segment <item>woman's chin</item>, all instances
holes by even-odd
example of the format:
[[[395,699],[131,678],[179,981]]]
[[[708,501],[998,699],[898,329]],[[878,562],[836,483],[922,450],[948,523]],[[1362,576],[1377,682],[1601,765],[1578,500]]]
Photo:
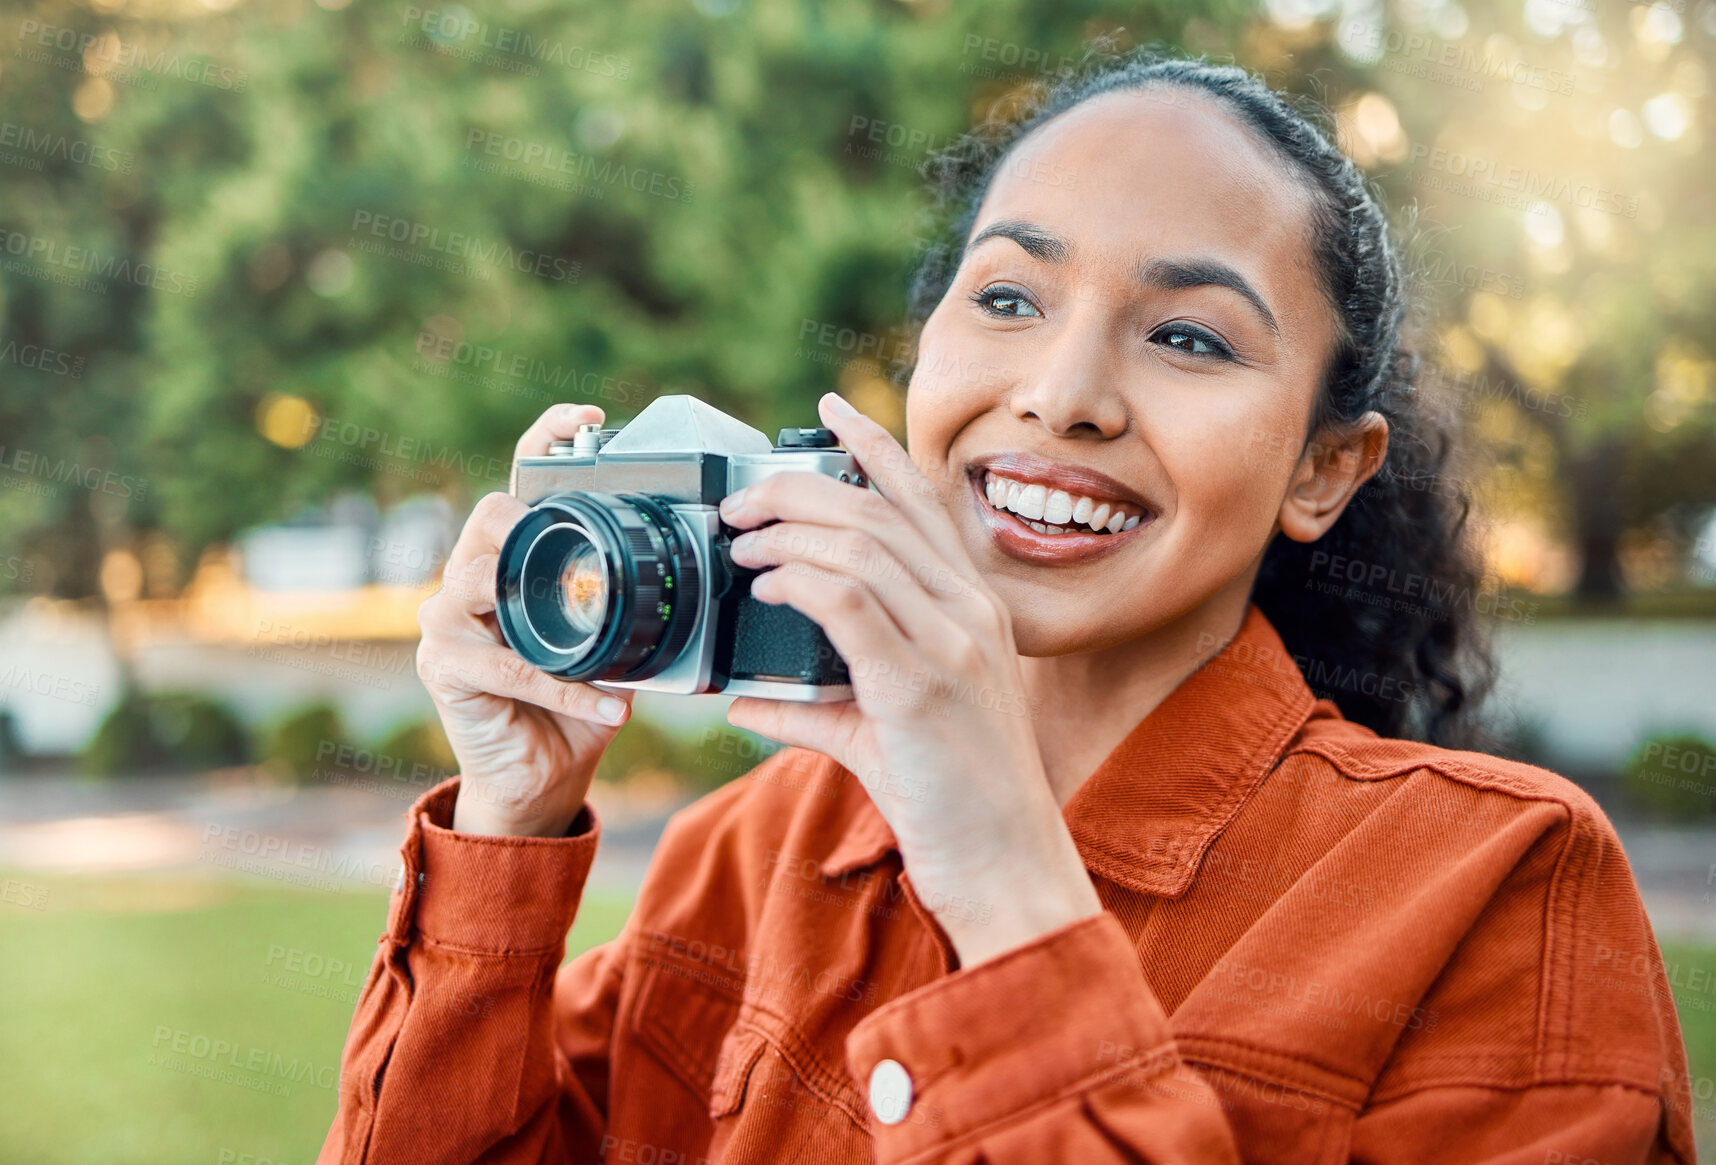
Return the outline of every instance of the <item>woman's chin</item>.
[[[1136,629],[1123,631],[1110,623],[1098,620],[1068,618],[1061,603],[1054,604],[1062,608],[1061,614],[1043,610],[1045,604],[1040,600],[1036,603],[1009,604],[1014,640],[1018,654],[1025,657],[1042,658],[1072,655],[1104,649],[1136,636]]]

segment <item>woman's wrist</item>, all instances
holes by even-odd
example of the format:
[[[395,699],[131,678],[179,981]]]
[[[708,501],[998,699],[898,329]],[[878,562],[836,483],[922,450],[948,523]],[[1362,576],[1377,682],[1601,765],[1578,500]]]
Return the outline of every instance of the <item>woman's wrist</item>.
[[[554,838],[565,837],[582,807],[587,789],[579,791],[576,801],[564,796],[554,798],[553,803],[543,793],[521,794],[518,790],[466,776],[462,778],[453,811],[452,827],[455,832],[484,836],[508,836]]]
[[[1057,817],[1055,824],[1061,826],[1060,836],[1043,839],[1039,845],[1019,845],[1001,860],[980,868],[942,873],[925,885],[914,875],[912,884],[951,942],[963,968],[979,964],[1078,920],[1100,913],[1104,909],[1071,837]]]
[[[1002,905],[984,915],[972,917],[962,910],[938,915],[938,920],[946,931],[963,968],[974,966],[1031,942],[1081,919],[1101,914],[1103,906],[1087,879],[1082,892],[1075,886],[1052,891],[1040,881],[1034,880],[1027,886],[994,895]]]

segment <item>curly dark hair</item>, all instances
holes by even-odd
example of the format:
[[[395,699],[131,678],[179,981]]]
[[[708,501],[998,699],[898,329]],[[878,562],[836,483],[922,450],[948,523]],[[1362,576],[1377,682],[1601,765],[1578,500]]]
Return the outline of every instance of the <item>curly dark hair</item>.
[[[1180,90],[1211,100],[1270,145],[1312,196],[1311,247],[1321,286],[1336,322],[1336,339],[1304,440],[1347,426],[1374,409],[1388,421],[1390,436],[1385,464],[1359,491],[1323,538],[1307,545],[1278,534],[1266,551],[1251,597],[1268,616],[1314,689],[1334,700],[1345,716],[1385,736],[1412,738],[1447,747],[1495,747],[1479,720],[1480,706],[1494,684],[1495,666],[1478,618],[1484,570],[1466,529],[1471,500],[1455,467],[1457,424],[1419,390],[1419,363],[1413,343],[1407,264],[1393,238],[1380,195],[1335,143],[1328,110],[1313,102],[1285,97],[1242,68],[1141,50],[1115,56],[1098,46],[1066,77],[1028,87],[1013,116],[995,116],[929,157],[921,170],[934,200],[929,215],[939,225],[910,284],[907,316],[915,334],[951,286],[983,196],[1011,149],[1032,130],[1086,101],[1113,92]]]

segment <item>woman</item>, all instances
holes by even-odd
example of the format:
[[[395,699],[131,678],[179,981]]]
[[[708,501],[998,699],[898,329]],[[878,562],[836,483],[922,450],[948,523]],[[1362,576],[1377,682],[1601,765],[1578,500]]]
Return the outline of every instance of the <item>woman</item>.
[[[821,623],[855,675],[856,701],[822,706],[735,699],[729,721],[792,746],[673,818],[623,934],[559,967],[601,826],[585,797],[597,760],[628,714],[629,694],[558,682],[506,652],[492,622],[494,553],[523,506],[499,494],[478,505],[422,618],[421,667],[463,771],[414,807],[389,925],[353,1024],[326,1162],[1429,1162],[1693,1161],[1684,1051],[1660,956],[1615,833],[1587,795],[1550,772],[1462,750],[1485,679],[1469,602],[1479,575],[1461,536],[1465,501],[1446,468],[1446,435],[1423,411],[1404,344],[1401,264],[1362,176],[1311,124],[1242,71],[1137,56],[1063,83],[1006,139],[945,154],[937,173],[957,212],[951,250],[932,253],[913,290],[921,332],[908,399],[909,458],[882,428],[829,394],[820,416],[869,472],[879,495],[806,474],[774,476],[722,505],[760,599],[792,605]],[[525,433],[518,452],[537,453],[602,412],[561,405]]]

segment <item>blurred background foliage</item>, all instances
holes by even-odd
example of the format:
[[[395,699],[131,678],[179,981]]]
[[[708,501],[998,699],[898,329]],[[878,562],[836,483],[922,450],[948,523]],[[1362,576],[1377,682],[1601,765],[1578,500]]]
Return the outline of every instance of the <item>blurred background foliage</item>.
[[[1234,61],[1332,109],[1340,138],[1416,236],[1427,390],[1450,394],[1478,439],[1471,467],[1496,588],[1531,590],[1530,612],[1716,613],[1716,188],[1707,154],[1716,0],[1053,0],[469,0],[463,5],[367,0],[9,0],[0,11],[0,593],[44,627],[27,668],[0,642],[0,685],[35,684],[35,712],[76,712],[84,771],[199,774],[221,823],[316,790],[361,818],[315,844],[391,855],[403,806],[455,767],[409,668],[410,612],[439,557],[374,562],[368,578],[406,593],[316,616],[299,594],[255,602],[206,567],[249,530],[320,511],[400,514],[416,501],[456,523],[479,493],[503,487],[514,439],[552,401],[594,401],[618,424],[663,392],[692,392],[766,430],[807,420],[829,386],[901,433],[905,285],[931,234],[918,171],[934,152],[1087,56],[1151,44]],[[286,1101],[155,1066],[150,1050],[161,1029],[209,1032],[333,1064],[358,983],[283,973],[286,950],[367,966],[387,879],[332,895],[114,866],[117,876],[32,871],[7,880],[0,972],[11,1005],[0,1032],[0,1161],[311,1160],[331,1118],[333,1095],[304,1088]],[[746,773],[773,744],[666,716],[633,720],[602,761],[603,781],[707,788]],[[1656,819],[1710,824],[1716,747],[1669,715],[1614,745],[1625,792]],[[1681,683],[1649,627],[1596,635],[1592,683],[1626,695],[1645,676]],[[1716,1014],[1697,990],[1677,992],[1696,1081],[1716,1079]],[[612,936],[631,904],[621,893],[581,906],[569,951]],[[116,670],[77,669],[100,653],[70,636],[67,608],[104,627]],[[1708,944],[1665,947],[1672,964],[1708,983],[1716,955]],[[31,751],[11,707],[0,707],[0,766]],[[155,782],[114,782],[107,814],[130,808]],[[1544,738],[1597,717],[1556,688],[1565,705]],[[79,834],[96,869],[121,832]],[[57,819],[40,825],[57,861],[74,839]],[[610,786],[601,802],[618,844],[625,801]],[[203,573],[214,579],[201,608],[185,596]]]
[[[99,597],[102,561],[115,546],[134,551],[148,595],[173,595],[207,546],[355,487],[387,504],[429,488],[461,507],[503,482],[513,439],[550,400],[594,400],[618,423],[660,392],[693,392],[766,428],[805,417],[830,384],[899,429],[898,328],[908,274],[925,241],[917,168],[931,151],[989,116],[1006,117],[1022,87],[1076,65],[1097,36],[1119,49],[1149,42],[1232,59],[1335,109],[1345,144],[1419,228],[1431,378],[1457,394],[1484,441],[1480,475],[1496,568],[1510,584],[1597,597],[1683,582],[1716,490],[1712,361],[1713,193],[1703,151],[1716,16],[1710,0],[1441,0],[1281,0],[1252,4],[652,0],[620,6],[541,0],[466,7],[300,0],[34,0],[8,6],[0,71],[0,413],[0,541],[33,565],[0,573],[0,589]],[[45,488],[69,467],[113,474],[100,489]],[[869,360],[824,325],[877,339]]]

